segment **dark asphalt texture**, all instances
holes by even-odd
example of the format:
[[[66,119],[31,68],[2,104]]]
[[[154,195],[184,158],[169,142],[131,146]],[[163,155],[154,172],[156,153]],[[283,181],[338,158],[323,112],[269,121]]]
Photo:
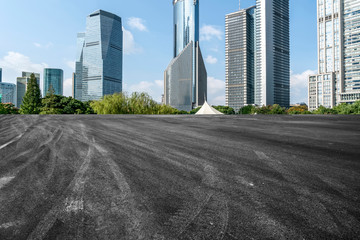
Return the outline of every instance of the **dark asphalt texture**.
[[[351,239],[360,239],[360,117],[355,116],[143,116],[15,116],[0,116],[0,239],[40,239],[142,239],[146,240],[189,239]]]

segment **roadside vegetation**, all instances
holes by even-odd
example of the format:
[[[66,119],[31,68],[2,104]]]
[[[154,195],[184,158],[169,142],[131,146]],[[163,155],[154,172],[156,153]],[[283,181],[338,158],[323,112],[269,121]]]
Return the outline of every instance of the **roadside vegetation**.
[[[56,95],[51,87],[48,93],[42,99],[41,93],[34,74],[32,74],[28,83],[26,92],[20,109],[16,108],[12,103],[0,103],[0,114],[91,114],[145,114],[160,115],[165,114],[169,115],[190,114],[195,114],[201,109],[199,107],[189,112],[185,111],[181,111],[170,106],[158,103],[154,100],[146,93],[141,93],[135,92],[129,95],[126,93],[117,93],[105,96],[101,100],[95,101],[82,102],[71,97]],[[265,114],[263,115],[278,114],[283,115],[287,114],[291,115],[302,114],[342,114],[347,115],[360,114],[360,100],[352,104],[341,104],[333,108],[327,108],[320,106],[317,110],[310,112],[306,105],[294,106],[288,109],[284,108],[277,104],[266,106],[256,106],[250,105],[242,107],[237,113],[233,108],[226,106],[212,106],[217,110],[227,115],[242,114]]]

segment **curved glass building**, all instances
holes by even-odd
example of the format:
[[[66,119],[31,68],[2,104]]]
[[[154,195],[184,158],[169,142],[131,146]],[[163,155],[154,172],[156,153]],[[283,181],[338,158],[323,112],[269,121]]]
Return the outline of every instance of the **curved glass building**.
[[[123,46],[123,39],[122,22],[120,17],[111,13],[102,10],[98,10],[87,17],[86,32],[78,34],[78,49],[74,82],[75,86],[75,98],[82,101],[97,100],[101,99],[105,95],[110,95],[115,93],[122,92],[122,84]]]
[[[43,92],[43,96],[46,96],[51,87],[54,91],[54,94],[59,95],[63,95],[63,70],[59,69],[46,68],[44,70]]]
[[[199,42],[199,0],[173,0],[174,28],[174,47],[173,51],[174,55],[174,59],[170,63],[164,74],[164,100],[166,104],[181,110],[189,111],[203,104],[207,96],[207,73],[200,49]]]

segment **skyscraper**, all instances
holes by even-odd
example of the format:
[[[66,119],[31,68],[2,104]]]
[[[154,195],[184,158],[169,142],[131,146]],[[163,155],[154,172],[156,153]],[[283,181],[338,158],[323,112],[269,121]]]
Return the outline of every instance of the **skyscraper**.
[[[284,107],[288,107],[290,104],[290,34],[289,11],[289,0],[256,0],[255,33],[255,39],[256,43],[255,52],[255,103],[259,105],[267,105],[278,104]]]
[[[360,2],[351,0],[318,0],[317,3],[318,14],[317,18],[318,26],[318,74],[309,76],[309,110],[315,110],[320,106],[333,107],[341,103],[352,103],[360,99],[360,42],[359,38],[360,20]]]
[[[47,94],[51,87],[56,95],[63,95],[63,70],[59,69],[55,69],[48,68],[44,69],[43,89],[43,96],[45,96]]]
[[[16,104],[16,85],[11,83],[6,83],[0,82],[0,102],[5,103],[13,103],[15,106]]]
[[[0,82],[2,82],[2,68],[0,68]]]
[[[226,104],[237,110],[241,107],[248,104],[267,105],[279,104],[284,107],[290,106],[290,40],[289,7],[289,0],[256,0],[256,6],[250,8],[237,11],[226,16]]]
[[[249,104],[254,104],[255,62],[255,57],[254,53],[255,49],[255,20],[254,22],[255,6],[247,9],[243,9],[233,13],[226,15],[226,29],[225,33],[226,37],[226,72],[226,105],[232,107],[236,112],[242,107]]]
[[[195,107],[202,105],[204,103],[207,96],[207,74],[204,62],[202,56],[199,44],[199,0],[173,0],[174,28],[174,47],[173,49],[174,57],[165,71],[164,76],[164,97],[165,103],[174,107],[180,110],[184,110],[189,111]]]
[[[75,81],[75,98],[82,101],[95,100],[101,99],[105,95],[116,93],[122,91],[122,75],[123,53],[123,35],[121,18],[111,13],[102,10],[98,10],[87,17],[86,33],[79,33],[77,41],[78,49],[76,62]]]
[[[27,87],[27,84],[30,79],[30,77],[32,73],[28,72],[22,72],[22,77],[18,77],[17,80],[16,88],[17,96],[16,107],[20,108],[22,104],[23,98],[25,95]],[[35,75],[35,77],[40,88],[40,74],[36,73],[34,73]]]

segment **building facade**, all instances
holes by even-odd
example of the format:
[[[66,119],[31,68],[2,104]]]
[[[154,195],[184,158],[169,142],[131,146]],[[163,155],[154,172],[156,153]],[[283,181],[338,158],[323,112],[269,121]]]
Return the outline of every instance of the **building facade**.
[[[255,25],[255,104],[260,105],[269,105],[278,104],[284,107],[289,107],[290,103],[290,33],[289,10],[289,0],[256,0]]]
[[[237,11],[226,16],[226,105],[232,107],[237,111],[243,106],[251,104],[255,104],[260,106],[278,104],[284,107],[290,107],[290,33],[289,10],[289,0],[256,0],[256,6],[250,8]]]
[[[16,86],[15,84],[7,83],[0,82],[0,102],[3,103],[13,103],[15,106],[16,104]]]
[[[95,100],[100,100],[103,96],[113,94],[118,92],[122,92],[123,58],[123,35],[121,18],[111,13],[102,10],[98,10],[87,17],[86,32],[78,34],[77,43],[78,48],[76,60],[75,81],[75,98],[82,101]]]
[[[0,68],[0,82],[2,82],[2,68]]]
[[[63,95],[63,70],[59,69],[55,69],[47,68],[45,70],[44,68],[43,87],[43,96],[45,96],[49,91],[52,87],[52,89],[56,95]]]
[[[342,103],[352,103],[360,99],[360,1],[336,0],[317,0],[317,7],[318,37],[318,74],[309,76],[309,109],[314,110],[321,106],[330,108]]]
[[[194,108],[202,105],[207,97],[207,74],[200,48],[199,41],[199,0],[173,0],[174,28],[174,47],[173,49],[174,57],[165,71],[164,76],[164,103],[180,110],[190,111]]]
[[[255,20],[254,22],[255,7],[250,7],[252,8],[245,9],[226,15],[225,34],[225,55],[226,69],[225,73],[226,77],[226,106],[232,107],[236,112],[245,105],[254,104],[255,65]]]
[[[22,77],[18,77],[17,79],[16,90],[16,107],[20,108],[22,104],[23,98],[25,95],[27,88],[27,84],[30,79],[30,77],[32,73],[28,72],[22,72]],[[35,77],[40,88],[40,74],[36,73],[34,73],[35,75]]]

